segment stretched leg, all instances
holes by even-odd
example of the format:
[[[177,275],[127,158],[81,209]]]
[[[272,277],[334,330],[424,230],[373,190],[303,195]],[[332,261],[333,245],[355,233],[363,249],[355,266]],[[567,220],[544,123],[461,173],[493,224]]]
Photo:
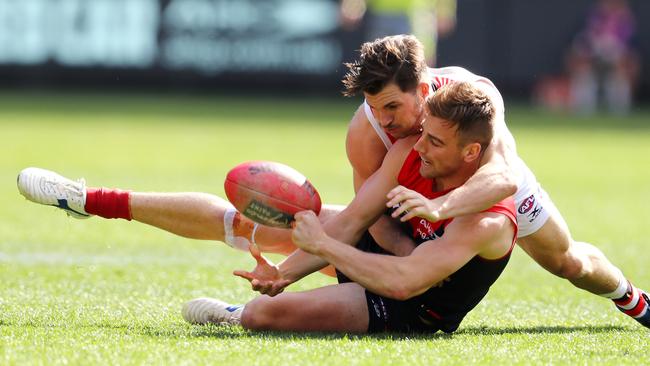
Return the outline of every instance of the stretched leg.
[[[355,283],[346,283],[318,288],[308,291],[283,293],[274,297],[262,296],[256,298],[243,306],[232,306],[215,299],[206,298],[196,299],[189,302],[183,307],[183,317],[189,322],[195,324],[217,323],[240,324],[246,329],[259,330],[348,332],[358,333],[367,332],[369,327],[369,316],[365,290],[359,285]]]
[[[559,212],[554,211],[544,225],[538,230],[532,234],[518,239],[519,245],[540,265],[557,276],[567,279],[577,287],[597,295],[612,299],[621,311],[631,316],[644,325],[650,328],[650,310],[643,292],[637,289],[629,283],[620,270],[610,263],[603,253],[591,244],[574,241],[571,237],[568,227]]]
[[[283,254],[291,254],[296,248],[291,240],[291,230],[260,226],[254,231],[254,223],[235,211],[230,203],[214,195],[203,193],[143,193],[101,188],[86,188],[83,180],[73,181],[49,171],[36,168],[27,168],[20,173],[17,184],[21,194],[33,202],[55,206],[65,210],[69,215],[79,218],[95,215],[106,218],[115,218],[139,221],[187,238],[222,241],[232,246],[241,243],[240,248],[245,250],[254,233],[254,238],[261,251]],[[342,206],[324,205],[320,217],[324,221],[341,210]],[[233,237],[228,239],[227,231]]]
[[[183,193],[149,193],[131,192],[129,205],[132,219],[139,221],[184,237],[203,240],[214,240],[226,242],[226,229],[225,216],[228,211],[235,209],[230,203],[221,198],[211,194],[191,192]],[[291,241],[290,230],[259,226],[255,232],[255,241],[262,251],[284,254],[289,254],[296,248]],[[238,213],[233,212],[232,220],[228,223],[231,227],[233,236],[250,240],[254,229],[254,223]]]
[[[567,226],[560,214],[553,214],[539,230],[528,236],[518,239],[518,244],[539,264],[550,272],[557,276],[568,279],[575,286],[596,294],[608,293],[615,290],[619,282],[620,272],[607,259],[602,252],[590,244],[577,242],[572,239]]]

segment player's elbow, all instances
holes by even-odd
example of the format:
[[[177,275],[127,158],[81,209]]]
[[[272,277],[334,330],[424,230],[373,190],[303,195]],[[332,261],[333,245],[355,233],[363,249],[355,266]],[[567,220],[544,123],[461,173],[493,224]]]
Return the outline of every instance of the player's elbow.
[[[513,195],[517,192],[518,188],[517,180],[513,173],[509,170],[501,172],[499,178],[502,194],[505,197],[509,197]]]
[[[397,288],[391,289],[389,295],[388,293],[387,297],[400,301],[404,301],[409,299],[413,297],[414,296],[409,289],[403,287],[399,287]]]
[[[399,301],[405,301],[410,299],[424,292],[424,291],[417,288],[411,287],[402,286],[392,290],[390,296],[386,296]]]
[[[393,299],[403,301],[407,300],[423,292],[424,291],[419,291],[419,287],[412,283],[411,284],[408,280],[396,278],[395,279],[388,290],[387,288],[388,295],[387,293],[386,296]]]

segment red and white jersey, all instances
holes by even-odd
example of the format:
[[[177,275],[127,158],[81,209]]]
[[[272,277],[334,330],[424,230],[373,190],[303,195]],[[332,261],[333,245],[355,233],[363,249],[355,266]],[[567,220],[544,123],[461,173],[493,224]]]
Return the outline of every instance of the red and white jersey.
[[[430,87],[432,92],[448,84],[456,82],[469,82],[484,91],[490,98],[496,109],[496,114],[494,122],[494,137],[503,141],[516,155],[516,146],[514,138],[508,129],[505,120],[505,108],[503,99],[497,88],[488,78],[477,75],[461,67],[451,66],[440,68],[429,68],[427,77],[430,81]],[[519,207],[527,208],[526,204],[534,197],[538,197],[538,201],[545,207],[552,209],[553,205],[547,194],[541,195],[541,188],[532,172],[518,156],[512,168],[517,180],[518,189],[514,196],[515,204]],[[525,217],[525,213],[518,212],[519,228],[520,237],[530,235],[543,226],[549,216],[546,211],[540,217],[533,222]],[[369,105],[364,100],[364,111],[369,122],[388,150],[396,139],[383,130],[373,115]]]
[[[446,332],[454,331],[462,321],[465,315],[475,307],[487,293],[492,284],[496,281],[508,263],[516,238],[516,230],[517,224],[513,199],[508,198],[483,211],[505,215],[515,228],[510,244],[510,249],[502,257],[494,259],[486,259],[477,254],[460,268],[418,296],[411,298],[409,302],[415,303],[430,316],[438,321],[441,325],[441,329]],[[398,181],[402,186],[415,191],[430,199],[443,195],[449,191],[439,192],[435,190],[435,180],[422,177],[420,173],[421,160],[419,154],[415,150],[411,150],[404,163],[398,175]],[[417,245],[426,242],[435,242],[444,236],[446,229],[454,219],[452,218],[436,222],[432,222],[416,217],[408,221],[410,232]],[[430,258],[433,264],[437,258]]]
[[[477,75],[461,67],[454,66],[439,68],[428,68],[429,86],[433,92],[446,85],[456,82],[470,82],[485,92],[491,99],[494,104],[497,111],[497,119],[503,121],[504,111],[504,104],[503,99],[497,88],[488,78]],[[364,111],[368,120],[388,150],[396,139],[384,131],[374,116],[369,105],[364,99]]]
[[[407,188],[415,191],[421,194],[428,199],[434,199],[450,192],[452,190],[440,191],[435,191],[435,179],[424,178],[420,173],[421,159],[417,151],[411,150],[404,162],[398,176],[398,183]],[[435,222],[430,222],[419,217],[414,217],[408,221],[411,228],[411,233],[416,243],[419,244],[425,241],[432,240],[442,236],[445,227],[452,222],[454,218],[447,219]],[[511,243],[514,245],[517,231],[517,221],[514,202],[513,198],[507,198],[502,201],[483,211],[503,214],[512,222],[515,228],[515,234]]]

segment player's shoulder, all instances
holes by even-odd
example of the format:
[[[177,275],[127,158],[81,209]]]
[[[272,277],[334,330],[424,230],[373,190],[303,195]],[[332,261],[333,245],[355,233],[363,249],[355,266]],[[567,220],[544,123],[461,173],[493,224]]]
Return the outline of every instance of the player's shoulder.
[[[363,104],[361,104],[350,121],[348,128],[346,139],[346,152],[350,163],[355,171],[362,177],[366,178],[373,174],[381,165],[387,151],[385,146],[377,134],[373,129],[366,115]]]
[[[472,73],[470,71],[460,66],[446,66],[444,67],[434,68],[430,68],[428,69],[430,74],[433,75],[443,75],[441,76],[448,75]]]
[[[391,151],[403,151],[407,150],[410,151],[421,136],[419,133],[418,134],[407,136],[396,140],[390,150]]]
[[[420,136],[419,134],[405,137],[397,140],[389,150],[385,158],[384,163],[393,163],[400,166],[404,164],[404,162],[410,153],[413,151],[413,147],[418,140]]]
[[[499,258],[504,252],[508,250],[516,232],[516,226],[508,216],[499,212],[490,212],[486,211],[453,218],[452,222],[448,227],[449,231],[455,232],[459,236],[461,236],[473,246],[484,256],[491,257],[494,255]]]
[[[368,132],[371,132],[372,126],[371,126],[365,111],[364,108],[364,103],[362,103],[357,109],[349,123],[348,128],[348,138],[362,139],[369,136]]]

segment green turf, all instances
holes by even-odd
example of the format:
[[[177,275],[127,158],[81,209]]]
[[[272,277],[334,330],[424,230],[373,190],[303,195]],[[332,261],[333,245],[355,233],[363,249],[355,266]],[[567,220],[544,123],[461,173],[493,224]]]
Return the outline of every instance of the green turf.
[[[178,313],[184,300],[207,295],[238,303],[254,297],[246,283],[230,274],[233,269],[252,267],[253,260],[218,243],[191,241],[136,223],[96,219],[74,221],[55,209],[27,203],[17,192],[14,181],[18,170],[31,165],[50,168],[71,176],[85,176],[89,184],[155,191],[204,191],[223,196],[222,181],[229,167],[250,159],[278,160],[295,167],[310,177],[327,202],[345,203],[351,198],[350,172],[344,153],[345,124],[355,109],[354,103],[333,101],[247,100],[242,98],[120,95],[0,94],[0,129],[3,140],[0,171],[0,364],[232,364],[236,365],[345,364],[644,364],[650,351],[648,331],[616,312],[609,302],[578,290],[541,269],[519,249],[484,301],[467,317],[456,334],[422,336],[252,333],[237,328],[189,326]],[[576,238],[595,243],[641,287],[650,288],[648,256],[650,185],[650,114],[639,113],[629,118],[574,118],[514,107],[507,117],[519,144],[519,149],[564,214]],[[333,282],[317,273],[289,290],[301,290]]]

